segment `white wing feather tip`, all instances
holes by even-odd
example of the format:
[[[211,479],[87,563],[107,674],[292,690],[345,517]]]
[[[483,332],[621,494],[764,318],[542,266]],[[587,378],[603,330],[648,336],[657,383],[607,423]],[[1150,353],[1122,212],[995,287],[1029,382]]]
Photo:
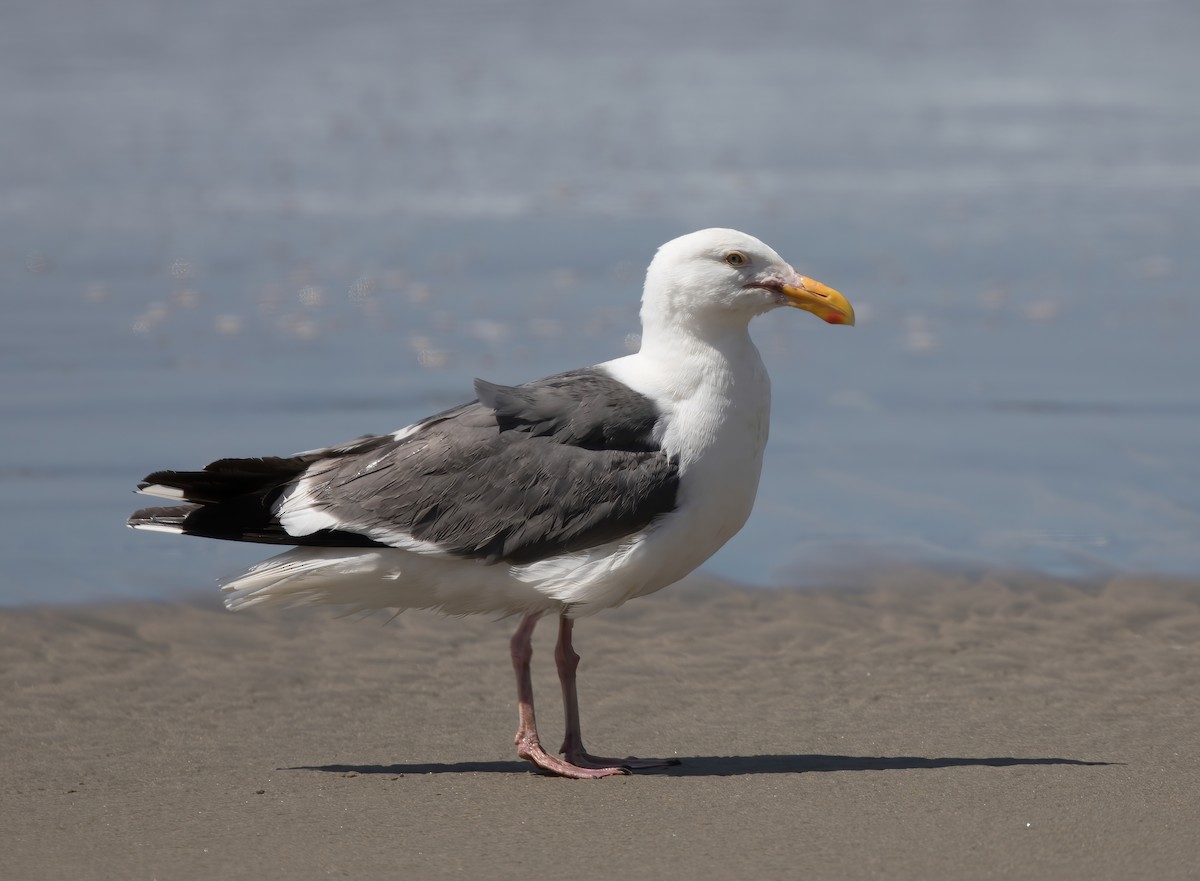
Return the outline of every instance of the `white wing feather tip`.
[[[181,500],[185,499],[185,494],[182,489],[161,484],[150,484],[135,491],[140,494],[171,500]]]

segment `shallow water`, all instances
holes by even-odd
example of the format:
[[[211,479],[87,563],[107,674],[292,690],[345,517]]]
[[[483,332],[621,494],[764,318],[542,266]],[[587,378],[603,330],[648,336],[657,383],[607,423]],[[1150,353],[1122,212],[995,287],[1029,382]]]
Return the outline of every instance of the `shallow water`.
[[[805,272],[846,292],[862,317],[856,329],[830,328],[800,313],[766,315],[754,328],[775,380],[773,435],[755,517],[708,568],[739,581],[766,584],[818,580],[841,568],[897,559],[965,566],[1016,566],[1084,576],[1118,569],[1200,572],[1200,348],[1196,344],[1200,162],[1200,15],[1189,2],[780,4],[569,5],[464,3],[406,12],[380,4],[118,2],[99,5],[70,0],[6,10],[0,34],[0,305],[0,485],[8,508],[0,538],[0,604],[177,594],[267,555],[265,549],[136,534],[123,527],[135,481],[152,468],[196,466],[218,456],[283,453],[399,426],[466,397],[473,375],[510,383],[618,355],[634,344],[639,276],[658,242],[705,225],[737,226],[764,238]]]

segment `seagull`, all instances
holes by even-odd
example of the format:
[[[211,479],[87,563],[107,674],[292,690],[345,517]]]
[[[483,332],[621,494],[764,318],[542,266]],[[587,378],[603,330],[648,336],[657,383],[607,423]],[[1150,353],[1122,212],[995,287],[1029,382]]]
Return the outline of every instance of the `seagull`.
[[[751,318],[779,307],[798,307],[832,324],[854,325],[854,311],[844,295],[799,273],[761,240],[732,229],[705,229],[661,245],[647,270],[641,306],[642,342],[637,353],[511,387],[475,380],[476,399],[393,432],[287,456],[219,459],[197,471],[154,471],[138,485],[138,492],[178,503],[138,510],[127,521],[131,528],[293,547],[222,584],[230,610],[266,604],[329,604],[353,611],[432,609],[451,614],[522,615],[510,645],[518,692],[517,754],[546,773],[582,780],[677,764],[676,760],[601,757],[587,752],[582,739],[576,683],[579,658],[572,644],[574,620],[660,590],[696,569],[742,528],[752,510],[768,435],[771,383],[748,329]],[[540,618],[558,616],[556,659],[565,712],[565,739],[557,755],[544,749],[538,737],[531,677],[532,634]]]

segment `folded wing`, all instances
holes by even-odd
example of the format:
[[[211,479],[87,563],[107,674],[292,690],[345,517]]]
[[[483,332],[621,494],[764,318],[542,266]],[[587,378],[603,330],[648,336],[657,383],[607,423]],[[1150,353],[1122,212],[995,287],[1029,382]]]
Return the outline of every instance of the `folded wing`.
[[[487,562],[526,563],[603,544],[638,532],[675,508],[679,465],[657,446],[655,435],[660,416],[651,402],[597,369],[563,374],[514,388],[477,381],[479,401],[449,410],[392,435],[368,436],[344,445],[285,457],[218,460],[199,472],[154,472],[138,488],[143,492],[192,504],[143,509],[131,517],[130,526],[226,539],[292,545],[400,547],[414,552],[472,558]]]

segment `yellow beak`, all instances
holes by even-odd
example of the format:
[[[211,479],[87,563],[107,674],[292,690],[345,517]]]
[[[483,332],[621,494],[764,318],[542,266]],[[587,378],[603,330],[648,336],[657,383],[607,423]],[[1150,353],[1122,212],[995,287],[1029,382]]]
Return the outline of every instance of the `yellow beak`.
[[[790,306],[811,312],[827,322],[833,324],[855,325],[854,311],[848,300],[838,291],[807,277],[799,276],[797,285],[785,284],[781,286]]]

